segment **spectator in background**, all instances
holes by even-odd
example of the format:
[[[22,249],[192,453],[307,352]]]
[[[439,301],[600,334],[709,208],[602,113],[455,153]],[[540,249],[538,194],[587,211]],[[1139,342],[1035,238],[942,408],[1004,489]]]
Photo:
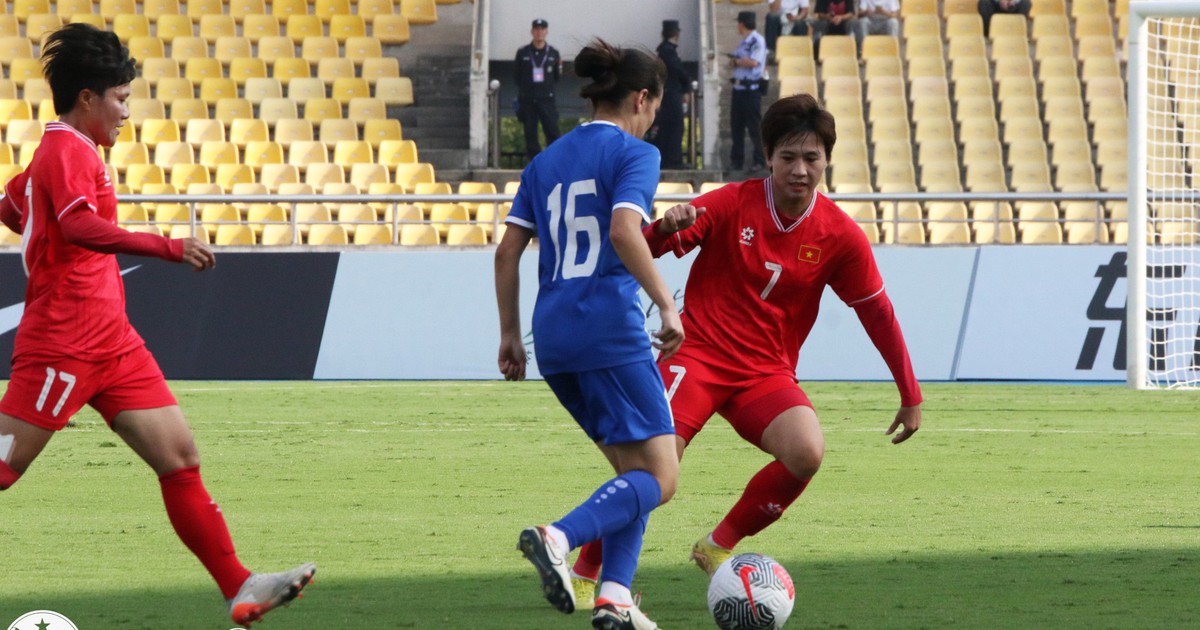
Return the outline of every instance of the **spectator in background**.
[[[778,37],[792,35],[808,35],[809,0],[767,0],[768,10],[765,21],[764,34],[769,55],[773,61]]]
[[[812,27],[814,42],[814,53],[819,57],[820,39],[825,35],[829,34],[852,35],[856,34],[856,0],[817,0],[813,6],[813,14]]]
[[[857,14],[858,38],[859,49],[861,50],[862,44],[866,36],[872,34],[881,34],[899,38],[900,32],[900,5],[899,0],[860,0]]]
[[[991,17],[996,13],[1022,14],[1028,17],[1031,7],[1031,0],[979,0],[978,9],[983,21],[984,36],[988,37]]]
[[[737,27],[739,35],[743,38],[736,50],[729,54],[734,71],[731,116],[732,147],[731,152],[731,170],[741,170],[744,163],[744,136],[749,133],[753,149],[751,170],[760,171],[765,170],[765,158],[760,131],[762,112],[761,102],[766,64],[766,46],[764,37],[756,31],[756,14],[752,11],[742,11],[737,14]]]
[[[662,100],[653,128],[653,143],[661,152],[661,169],[683,169],[682,142],[684,126],[685,103],[689,102],[692,89],[692,78],[685,68],[677,50],[680,34],[680,28],[678,20],[664,20],[662,24],[662,42],[657,49],[657,55],[664,63],[667,73]]]
[[[523,123],[527,158],[531,159],[541,151],[538,135],[538,125],[540,121],[548,145],[560,137],[554,89],[561,75],[562,62],[560,53],[547,43],[548,22],[541,18],[533,20],[531,30],[532,42],[517,51],[515,62],[515,82],[519,90],[517,113],[518,119]]]

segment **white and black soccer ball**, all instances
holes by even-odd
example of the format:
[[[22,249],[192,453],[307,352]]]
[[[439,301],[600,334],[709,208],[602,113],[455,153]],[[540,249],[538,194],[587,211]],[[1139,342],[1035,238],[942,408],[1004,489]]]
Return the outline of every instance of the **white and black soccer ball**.
[[[711,578],[707,598],[709,609],[719,627],[723,630],[775,630],[783,627],[792,612],[795,599],[795,589],[792,579],[784,567],[770,557],[754,553],[745,553],[732,556],[720,565]]]

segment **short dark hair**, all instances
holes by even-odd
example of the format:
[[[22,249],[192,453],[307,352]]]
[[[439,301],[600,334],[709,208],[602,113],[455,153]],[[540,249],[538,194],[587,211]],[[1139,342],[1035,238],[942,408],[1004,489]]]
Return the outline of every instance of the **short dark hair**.
[[[579,77],[591,79],[591,83],[584,86],[580,92],[581,97],[590,99],[594,105],[604,102],[614,105],[620,104],[629,93],[648,90],[651,97],[657,98],[662,95],[666,76],[666,67],[658,57],[637,49],[615,47],[598,38],[581,50],[575,60],[575,72]]]
[[[59,115],[67,113],[74,107],[80,92],[87,88],[100,95],[111,88],[129,83],[137,76],[135,61],[130,55],[128,48],[122,45],[117,35],[83,23],[70,23],[50,34],[45,40],[41,56],[44,74],[52,92],[55,109]]]
[[[827,160],[830,156],[836,140],[836,127],[833,115],[821,106],[811,94],[798,94],[777,100],[768,109],[762,118],[761,129],[764,147],[768,156],[773,155],[775,148],[796,138],[809,134],[815,134],[824,146]]]

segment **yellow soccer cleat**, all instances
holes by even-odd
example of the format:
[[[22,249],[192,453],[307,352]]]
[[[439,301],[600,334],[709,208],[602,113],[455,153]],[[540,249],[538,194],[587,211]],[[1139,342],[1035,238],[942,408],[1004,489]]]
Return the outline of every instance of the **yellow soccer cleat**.
[[[575,595],[576,607],[584,609],[593,608],[595,604],[595,600],[596,580],[590,579],[579,575],[572,570],[570,573],[571,584]]]
[[[733,555],[733,550],[721,547],[711,542],[707,535],[693,545],[690,559],[702,570],[711,576],[722,563]]]

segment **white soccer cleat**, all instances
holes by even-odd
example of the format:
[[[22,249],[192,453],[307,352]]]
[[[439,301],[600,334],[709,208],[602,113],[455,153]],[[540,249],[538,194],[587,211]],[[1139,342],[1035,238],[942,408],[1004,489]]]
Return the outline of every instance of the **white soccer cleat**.
[[[254,573],[244,582],[236,596],[229,600],[229,611],[234,623],[249,628],[251,624],[258,621],[268,612],[280,606],[284,606],[301,596],[301,592],[311,581],[316,571],[315,563],[307,563],[289,571],[263,574]]]
[[[568,570],[566,554],[562,553],[549,537],[544,526],[526,528],[520,534],[518,548],[537,570],[542,580],[544,596],[558,611],[571,615],[575,609],[575,595]]]
[[[592,624],[594,630],[660,630],[659,626],[648,618],[640,609],[637,602],[631,605],[622,605],[603,598],[599,598],[593,611]]]

